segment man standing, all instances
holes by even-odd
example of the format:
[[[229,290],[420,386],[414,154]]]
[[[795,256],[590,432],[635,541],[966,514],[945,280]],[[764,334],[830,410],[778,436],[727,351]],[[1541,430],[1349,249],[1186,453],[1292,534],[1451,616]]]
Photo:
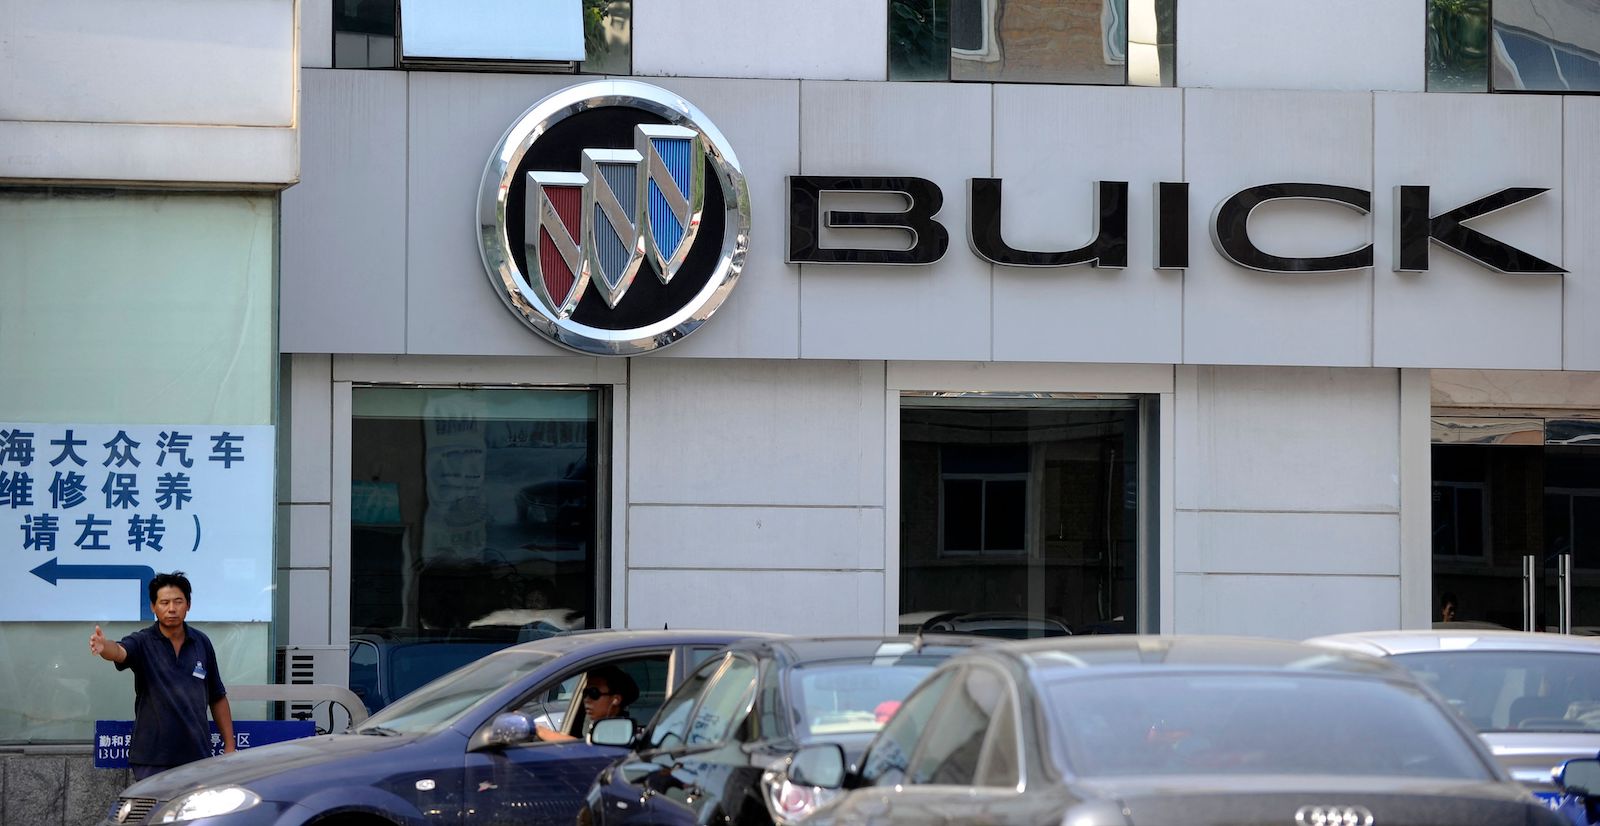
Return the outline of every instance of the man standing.
[[[129,762],[136,782],[161,771],[211,756],[211,738],[207,723],[207,707],[219,730],[225,752],[235,752],[231,710],[211,642],[203,633],[187,625],[185,619],[190,607],[191,585],[181,571],[156,575],[147,587],[156,623],[114,642],[106,640],[98,624],[88,642],[91,653],[114,663],[118,670],[132,669],[135,677],[135,718]]]

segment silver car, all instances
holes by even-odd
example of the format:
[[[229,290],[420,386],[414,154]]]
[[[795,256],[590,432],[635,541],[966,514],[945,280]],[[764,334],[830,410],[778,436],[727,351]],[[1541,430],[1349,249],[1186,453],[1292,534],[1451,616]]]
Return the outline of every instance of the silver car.
[[[1464,630],[1386,631],[1343,634],[1314,638],[1309,643],[1392,658],[1441,694],[1478,732],[1508,771],[1548,802],[1560,796],[1551,779],[1551,771],[1565,760],[1600,754],[1600,638],[1543,633],[1470,629]]]

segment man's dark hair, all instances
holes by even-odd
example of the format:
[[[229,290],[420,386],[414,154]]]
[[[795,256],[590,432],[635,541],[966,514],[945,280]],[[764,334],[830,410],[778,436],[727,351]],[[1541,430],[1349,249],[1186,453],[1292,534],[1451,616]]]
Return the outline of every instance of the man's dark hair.
[[[621,697],[623,707],[629,706],[639,698],[639,689],[635,681],[625,672],[616,666],[607,664],[588,671],[588,677],[591,682],[596,679],[603,680],[611,692]]]
[[[172,571],[174,572],[157,574],[150,582],[148,588],[149,599],[151,604],[156,603],[158,592],[164,587],[177,587],[183,594],[186,602],[192,602],[191,593],[191,584],[182,571]]]

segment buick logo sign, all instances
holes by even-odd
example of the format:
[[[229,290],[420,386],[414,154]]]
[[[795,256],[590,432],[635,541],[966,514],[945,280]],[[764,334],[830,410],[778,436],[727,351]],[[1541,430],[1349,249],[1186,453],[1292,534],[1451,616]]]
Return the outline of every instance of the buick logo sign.
[[[637,81],[596,81],[568,87],[536,103],[511,126],[493,152],[483,176],[477,210],[481,254],[490,279],[501,298],[524,323],[553,342],[579,352],[596,355],[638,355],[669,345],[692,333],[714,313],[734,287],[746,257],[750,219],[748,193],[734,151],[699,109],[671,92]]]

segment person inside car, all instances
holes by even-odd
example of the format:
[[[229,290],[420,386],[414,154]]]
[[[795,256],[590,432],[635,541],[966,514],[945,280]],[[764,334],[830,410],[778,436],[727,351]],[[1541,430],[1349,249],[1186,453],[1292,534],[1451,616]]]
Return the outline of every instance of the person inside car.
[[[626,717],[628,707],[639,697],[639,690],[635,681],[619,668],[613,665],[604,665],[587,672],[582,693],[585,733],[597,720],[615,717]],[[582,738],[538,724],[536,731],[539,739],[548,742],[572,742]]]

